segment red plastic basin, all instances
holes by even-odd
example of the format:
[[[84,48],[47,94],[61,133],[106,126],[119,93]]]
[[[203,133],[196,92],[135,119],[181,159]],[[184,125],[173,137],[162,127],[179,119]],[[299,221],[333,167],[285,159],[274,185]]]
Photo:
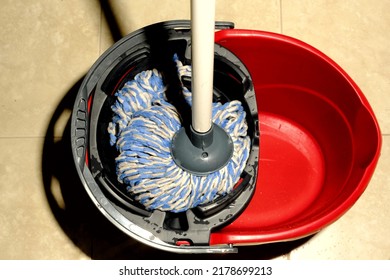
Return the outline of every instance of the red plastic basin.
[[[247,208],[233,223],[211,234],[210,244],[255,244],[298,239],[315,233],[336,220],[351,207],[365,190],[373,173],[379,157],[381,145],[381,136],[378,124],[370,105],[359,88],[345,72],[332,60],[316,49],[298,40],[282,35],[258,31],[233,29],[216,32],[216,42],[227,48],[242,60],[251,74],[254,84],[259,112],[260,132],[260,147],[258,175],[255,194]]]

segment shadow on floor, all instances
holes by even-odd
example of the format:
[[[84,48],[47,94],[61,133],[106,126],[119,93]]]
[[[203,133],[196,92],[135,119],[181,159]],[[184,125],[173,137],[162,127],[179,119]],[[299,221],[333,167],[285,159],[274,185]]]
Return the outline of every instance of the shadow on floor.
[[[75,167],[71,150],[70,133],[70,118],[65,127],[62,138],[55,138],[54,130],[62,115],[66,114],[68,116],[73,107],[74,101],[82,80],[81,78],[68,92],[58,106],[54,113],[47,129],[42,158],[42,173],[45,191],[48,203],[55,217],[62,229],[73,243],[77,246],[87,255],[93,259],[222,259],[272,259],[286,254],[305,243],[310,237],[295,241],[254,246],[240,247],[238,254],[215,255],[177,255],[152,248],[136,241],[118,229],[99,212],[87,194],[80,180]],[[57,187],[62,195],[62,200],[58,200]]]

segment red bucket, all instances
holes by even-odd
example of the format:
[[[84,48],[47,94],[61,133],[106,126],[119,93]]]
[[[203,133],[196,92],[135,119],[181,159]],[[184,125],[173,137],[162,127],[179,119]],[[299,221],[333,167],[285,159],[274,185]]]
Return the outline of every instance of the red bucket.
[[[313,234],[335,221],[354,204],[367,187],[380,155],[381,137],[379,126],[370,105],[359,88],[340,66],[315,48],[298,40],[282,35],[259,31],[231,29],[216,32],[216,42],[234,53],[245,64],[253,79],[259,112],[260,130],[260,146],[258,175],[255,194],[245,211],[231,224],[211,234],[210,244],[258,244],[297,239]]]

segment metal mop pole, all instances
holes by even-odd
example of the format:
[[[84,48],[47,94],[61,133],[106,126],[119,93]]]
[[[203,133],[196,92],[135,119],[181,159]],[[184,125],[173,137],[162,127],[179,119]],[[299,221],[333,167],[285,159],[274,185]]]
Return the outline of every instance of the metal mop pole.
[[[229,135],[220,127],[212,123],[213,74],[214,70],[214,43],[215,21],[215,0],[191,0],[191,21],[192,33],[191,44],[192,76],[192,122],[189,133],[184,129],[180,130],[173,139],[172,143],[172,156],[176,163],[184,169],[197,175],[204,176],[220,169],[228,163],[232,156],[233,152],[233,144]]]

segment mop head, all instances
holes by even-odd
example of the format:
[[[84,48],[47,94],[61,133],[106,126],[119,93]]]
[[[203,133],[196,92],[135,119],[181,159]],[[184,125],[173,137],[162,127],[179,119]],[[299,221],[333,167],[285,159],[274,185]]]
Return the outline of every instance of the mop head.
[[[118,181],[126,186],[128,193],[143,205],[148,210],[155,210],[181,212],[211,201],[232,191],[234,186],[238,181],[248,159],[250,150],[250,139],[247,135],[247,124],[245,120],[245,112],[240,102],[235,100],[224,104],[219,103],[213,103],[212,110],[212,120],[229,134],[233,142],[234,148],[233,154],[230,160],[223,168],[206,176],[195,175],[179,167],[174,161],[170,151],[170,147],[173,136],[181,127],[181,120],[178,112],[172,104],[168,103],[165,94],[166,89],[161,73],[154,69],[142,72],[136,75],[134,80],[127,82],[115,95],[117,99],[112,107],[113,115],[112,121],[109,125],[110,144],[116,146],[119,155],[116,159],[116,169]],[[191,76],[191,67],[183,65],[175,55],[174,59],[177,66],[179,76]],[[183,85],[182,92],[188,104],[192,103],[191,92]]]

